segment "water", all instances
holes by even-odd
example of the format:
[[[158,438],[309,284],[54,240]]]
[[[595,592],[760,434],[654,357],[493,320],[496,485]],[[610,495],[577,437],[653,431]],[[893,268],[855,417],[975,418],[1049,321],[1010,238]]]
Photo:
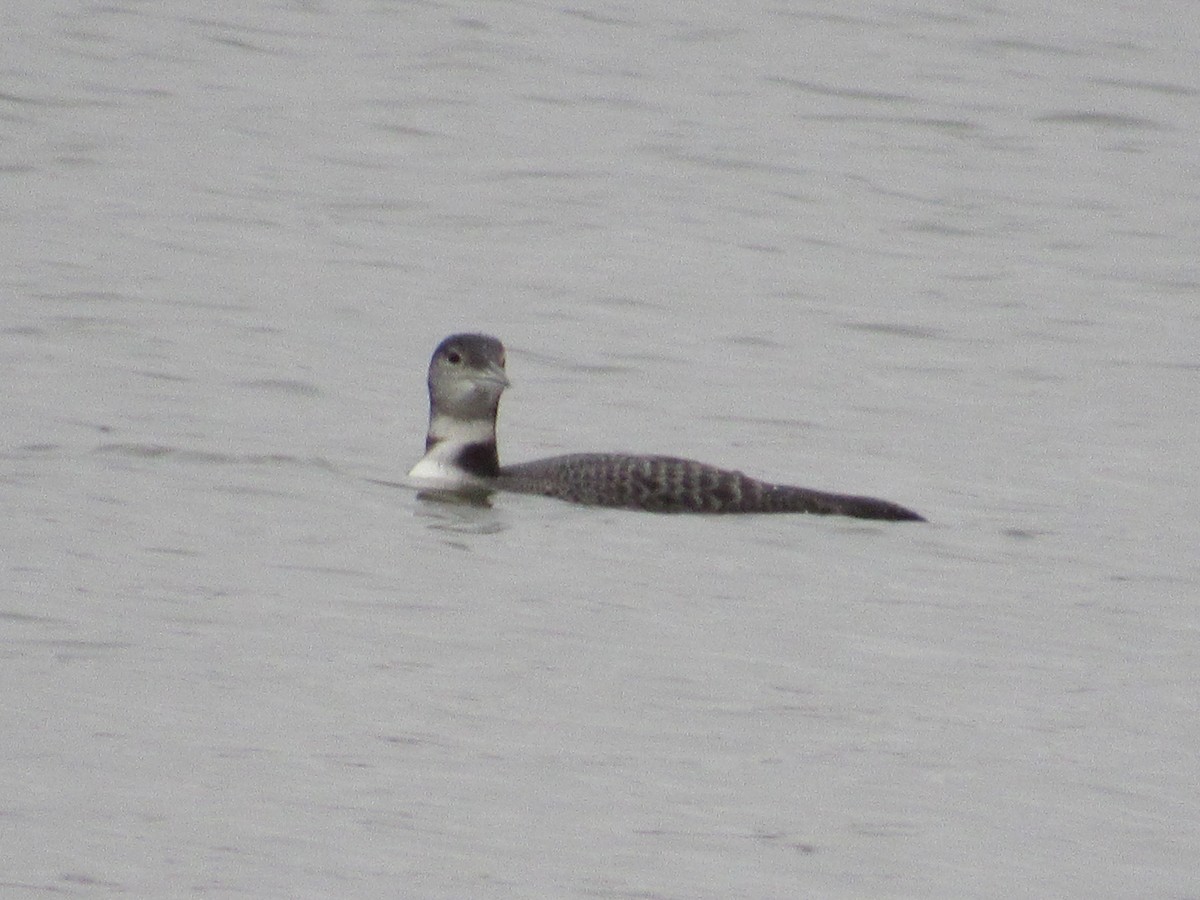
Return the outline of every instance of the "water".
[[[1200,896],[1198,647],[1200,390],[1197,240],[1200,21],[1185,4],[1058,11],[1028,6],[624,4],[20,4],[0,12],[2,485],[0,876],[5,895],[534,897]],[[776,480],[884,496],[927,514],[929,527],[813,518],[664,518],[503,496],[490,511],[437,507],[393,486],[422,451],[426,359],[441,336],[465,328],[498,334],[511,350],[501,449],[510,461],[577,449],[681,453]]]

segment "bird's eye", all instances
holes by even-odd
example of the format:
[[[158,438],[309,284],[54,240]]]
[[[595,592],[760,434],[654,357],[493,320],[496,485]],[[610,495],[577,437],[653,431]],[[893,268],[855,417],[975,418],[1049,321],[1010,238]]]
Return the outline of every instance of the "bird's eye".
[[[459,365],[462,361],[462,356],[457,350],[452,350],[447,353],[447,358],[450,363],[454,365]]]

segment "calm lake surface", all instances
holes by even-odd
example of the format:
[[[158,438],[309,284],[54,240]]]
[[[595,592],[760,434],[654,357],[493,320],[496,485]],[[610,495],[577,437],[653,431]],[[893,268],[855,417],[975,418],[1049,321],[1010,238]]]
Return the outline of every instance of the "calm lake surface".
[[[0,10],[0,684],[0,892],[5,896],[413,897],[417,898],[1200,897],[1200,152],[1200,16],[1193,5],[883,4],[249,2],[80,4],[18,0]],[[510,348],[500,452],[510,462],[567,451],[622,450],[686,455],[778,481],[885,497],[922,511],[926,527],[807,517],[664,517],[501,495],[490,509],[431,505],[398,483],[423,450],[428,355],[443,336],[462,329],[497,334]]]

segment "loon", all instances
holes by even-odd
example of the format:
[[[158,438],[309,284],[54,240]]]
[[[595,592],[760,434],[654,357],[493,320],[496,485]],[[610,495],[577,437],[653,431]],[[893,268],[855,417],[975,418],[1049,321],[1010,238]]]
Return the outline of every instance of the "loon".
[[[895,503],[870,497],[821,492],[800,487],[767,483],[733,471],[682,458],[612,453],[571,454],[514,465],[500,466],[496,437],[497,415],[501,393],[510,384],[505,372],[505,350],[500,340],[484,334],[455,334],[444,339],[434,351],[428,373],[430,412],[425,454],[409,473],[410,482],[433,496],[457,495],[486,497],[495,491],[538,494],[580,504],[667,513],[810,513],[896,521],[926,521],[919,514]]]

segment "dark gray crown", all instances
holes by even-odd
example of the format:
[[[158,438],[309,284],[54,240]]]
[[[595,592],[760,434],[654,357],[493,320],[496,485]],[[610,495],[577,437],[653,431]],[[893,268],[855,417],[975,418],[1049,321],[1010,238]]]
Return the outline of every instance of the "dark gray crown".
[[[455,355],[470,368],[485,368],[490,364],[497,364],[504,367],[505,351],[503,344],[496,338],[488,335],[472,333],[464,333],[447,336],[435,349],[431,362],[436,362],[439,358],[454,362]]]

